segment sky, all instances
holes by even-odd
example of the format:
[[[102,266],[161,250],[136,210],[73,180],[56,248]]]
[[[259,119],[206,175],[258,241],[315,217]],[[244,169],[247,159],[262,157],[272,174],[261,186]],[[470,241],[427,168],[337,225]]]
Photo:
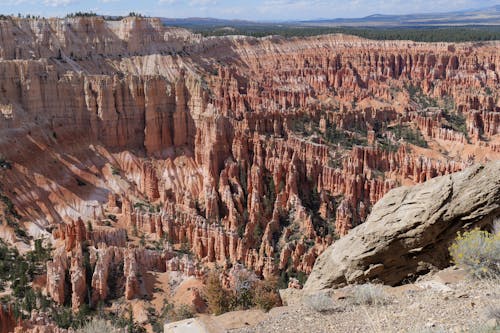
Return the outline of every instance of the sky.
[[[108,15],[125,15],[133,11],[149,16],[176,18],[191,17],[207,17],[229,19],[245,19],[249,20],[274,21],[328,18],[345,18],[362,17],[374,14],[400,14],[442,12],[475,8],[482,8],[500,4],[500,0],[246,0],[138,0],[0,0],[0,14],[33,14],[47,17],[62,16],[68,13],[79,11],[93,11],[99,14]]]

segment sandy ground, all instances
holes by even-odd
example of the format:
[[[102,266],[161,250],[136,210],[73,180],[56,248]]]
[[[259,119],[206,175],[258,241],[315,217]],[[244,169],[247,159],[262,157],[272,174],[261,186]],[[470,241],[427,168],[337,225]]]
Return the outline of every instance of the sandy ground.
[[[335,307],[329,311],[319,312],[307,306],[299,306],[289,307],[279,315],[271,315],[265,320],[253,327],[231,330],[232,333],[277,332],[344,332],[348,333],[357,332],[409,332],[494,332],[494,326],[500,331],[499,323],[491,319],[491,308],[500,311],[500,285],[498,281],[487,280],[481,281],[467,279],[463,272],[448,269],[430,277],[426,277],[417,283],[393,288],[389,287],[384,288],[391,302],[386,305],[354,305],[348,289],[337,292],[346,294],[346,298],[335,300]]]
[[[463,271],[451,268],[425,276],[415,283],[396,287],[383,287],[383,293],[388,302],[383,305],[358,305],[354,296],[356,286],[351,286],[335,291],[329,300],[327,307],[302,303],[296,306],[286,306],[272,309],[268,314],[258,310],[239,311],[227,313],[220,316],[201,316],[195,319],[170,324],[165,327],[165,333],[211,333],[228,332],[232,333],[311,332],[317,333],[328,332],[350,333],[357,332],[393,333],[406,332],[410,333],[431,332],[500,332],[499,319],[494,320],[492,314],[494,308],[500,314],[500,283],[496,280],[470,280]]]

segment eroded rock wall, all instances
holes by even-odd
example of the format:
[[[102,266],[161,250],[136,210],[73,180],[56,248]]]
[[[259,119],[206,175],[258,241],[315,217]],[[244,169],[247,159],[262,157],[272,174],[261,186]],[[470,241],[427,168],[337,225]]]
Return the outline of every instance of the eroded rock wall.
[[[10,167],[0,170],[0,182],[21,216],[22,226],[34,237],[50,237],[58,247],[48,267],[47,291],[61,305],[70,297],[74,310],[87,301],[95,302],[122,295],[129,299],[145,294],[147,288],[138,277],[146,270],[164,271],[172,266],[193,273],[192,263],[179,265],[172,253],[191,252],[196,263],[244,264],[266,278],[281,271],[310,273],[317,257],[338,237],[346,235],[351,228],[364,222],[372,207],[390,189],[458,171],[473,163],[500,158],[499,42],[478,44],[420,43],[404,41],[373,41],[341,35],[285,39],[277,36],[259,39],[247,37],[203,38],[181,29],[166,28],[154,19],[131,18],[109,23],[98,17],[44,20],[13,19],[0,21],[0,151]],[[168,251],[145,248],[147,244],[162,239],[174,247]],[[108,290],[110,273],[120,281],[120,290]]]

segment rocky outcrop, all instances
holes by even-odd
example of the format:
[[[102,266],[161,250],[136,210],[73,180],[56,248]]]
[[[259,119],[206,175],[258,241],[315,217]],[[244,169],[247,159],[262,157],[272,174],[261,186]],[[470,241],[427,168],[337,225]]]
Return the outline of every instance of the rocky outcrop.
[[[305,291],[333,288],[352,283],[360,283],[375,280],[394,285],[415,274],[425,272],[434,267],[442,268],[449,264],[448,248],[458,232],[467,229],[485,227],[500,215],[500,161],[495,161],[485,165],[475,165],[462,172],[435,178],[422,184],[411,187],[401,187],[390,191],[375,205],[366,222],[350,231],[347,235],[328,248],[318,259],[304,287]]]
[[[85,258],[83,254],[82,255],[81,250],[76,252],[74,256],[71,259],[71,264],[69,272],[71,283],[71,292],[72,300],[71,298],[72,310],[76,313],[84,303],[89,291],[87,288],[86,273],[88,268],[84,266],[84,262]]]
[[[68,269],[68,260],[64,248],[60,248],[55,251],[52,261],[47,262],[47,294],[58,304],[64,304],[65,301],[67,277],[66,273]]]

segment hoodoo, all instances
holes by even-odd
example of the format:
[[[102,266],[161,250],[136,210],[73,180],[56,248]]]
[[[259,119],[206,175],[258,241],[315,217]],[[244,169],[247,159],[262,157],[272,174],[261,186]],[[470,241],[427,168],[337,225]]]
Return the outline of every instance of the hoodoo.
[[[167,317],[180,318],[195,311],[214,311],[207,290],[223,290],[235,300],[219,299],[225,311],[264,304],[265,309],[278,304],[276,289],[303,285],[309,291],[375,280],[394,285],[411,275],[449,264],[447,248],[458,230],[485,225],[499,212],[500,106],[500,42],[494,41],[456,43],[374,40],[343,34],[297,37],[202,36],[185,29],[164,26],[161,19],[133,15],[123,18],[78,13],[65,18],[0,17],[0,288],[2,328],[16,325],[34,333],[41,327],[79,328],[95,313],[111,315],[114,321],[158,330]],[[244,290],[255,294],[251,301],[243,301]],[[14,261],[20,270],[3,272]],[[219,284],[210,285],[212,275],[217,273]]]

